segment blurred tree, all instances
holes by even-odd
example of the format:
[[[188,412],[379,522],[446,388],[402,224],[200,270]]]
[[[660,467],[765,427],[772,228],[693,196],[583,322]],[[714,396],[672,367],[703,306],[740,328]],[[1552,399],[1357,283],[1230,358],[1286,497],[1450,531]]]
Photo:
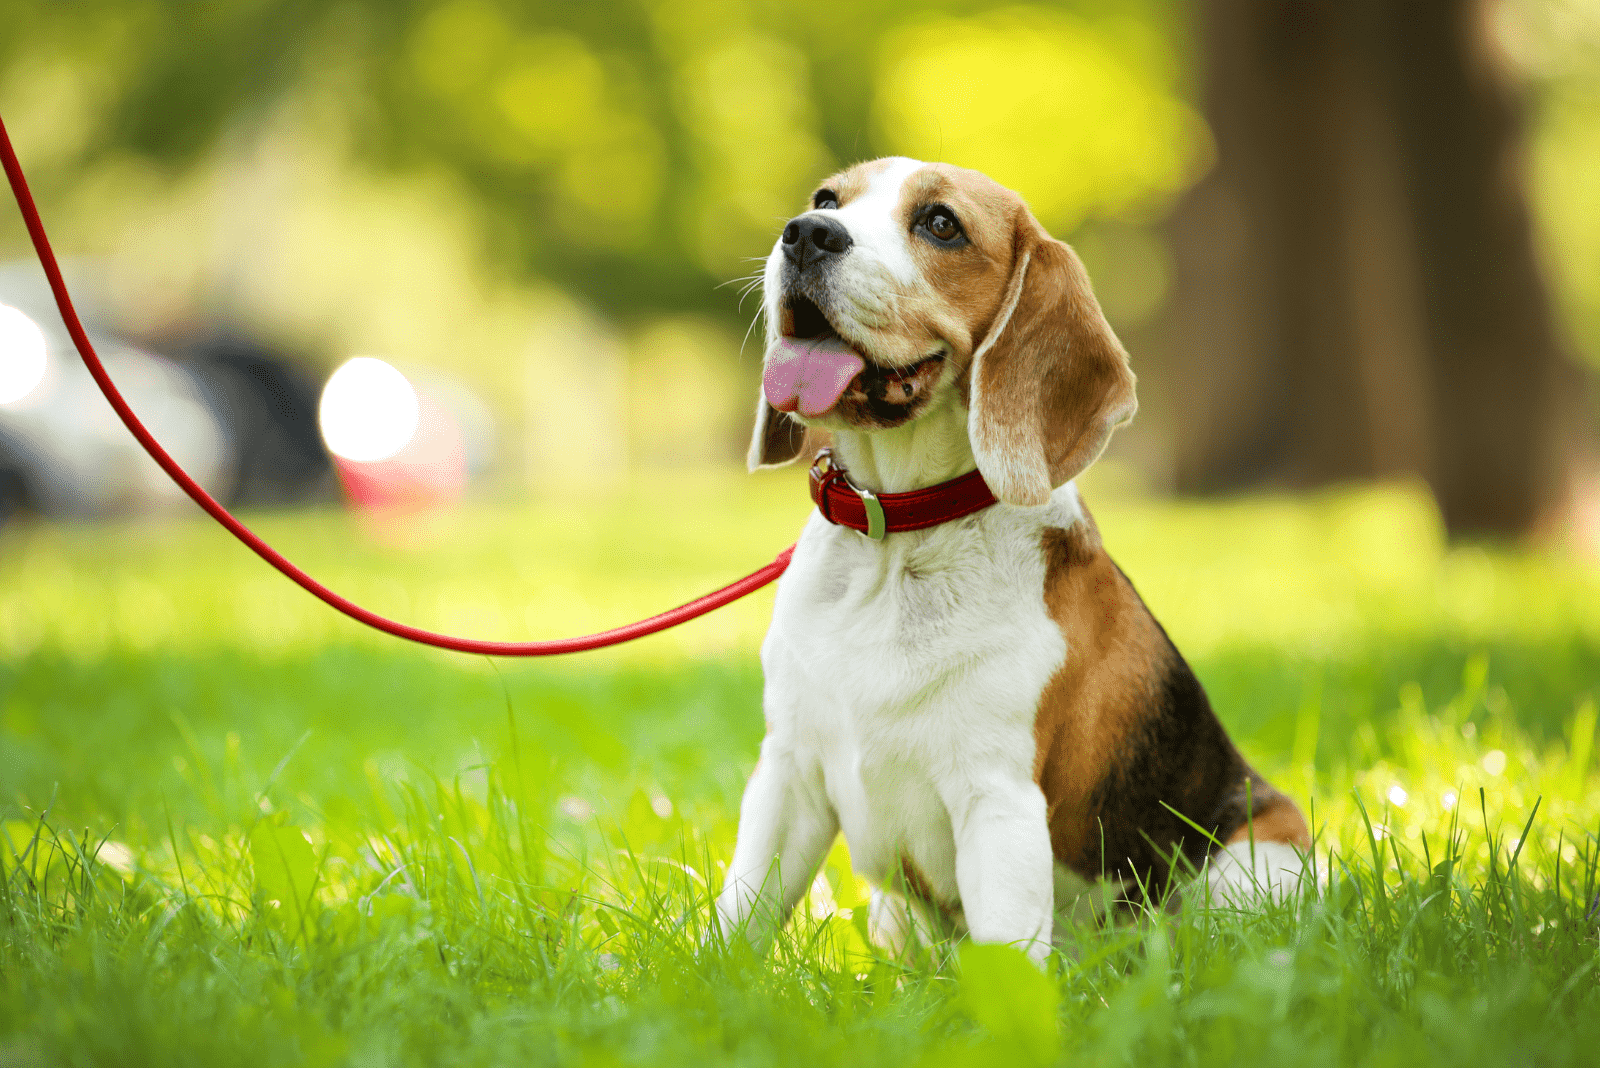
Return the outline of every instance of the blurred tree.
[[[1200,16],[1205,55],[1205,108],[1218,144],[1219,165],[1188,193],[1172,220],[1177,275],[1170,323],[1175,376],[1189,401],[1179,428],[1177,484],[1182,490],[1210,492],[1267,483],[1297,486],[1411,470],[1428,479],[1452,534],[1512,534],[1527,531],[1561,506],[1581,379],[1561,348],[1535,251],[1523,188],[1523,132],[1519,102],[1490,32],[1488,0],[1354,0],[1290,5],[1271,0],[1212,0]]]

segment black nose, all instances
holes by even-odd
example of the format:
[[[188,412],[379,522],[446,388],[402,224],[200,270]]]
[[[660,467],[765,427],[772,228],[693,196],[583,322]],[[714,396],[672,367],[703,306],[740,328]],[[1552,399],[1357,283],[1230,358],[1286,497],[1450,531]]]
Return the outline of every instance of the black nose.
[[[802,270],[813,264],[841,255],[854,244],[844,225],[830,216],[809,213],[790,221],[782,233],[781,242],[786,258]]]

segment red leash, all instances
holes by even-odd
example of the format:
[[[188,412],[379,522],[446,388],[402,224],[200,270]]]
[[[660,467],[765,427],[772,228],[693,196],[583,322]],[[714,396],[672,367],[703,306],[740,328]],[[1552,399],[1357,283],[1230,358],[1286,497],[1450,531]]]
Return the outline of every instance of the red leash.
[[[731,584],[681,606],[640,621],[591,635],[545,641],[510,642],[460,638],[424,630],[376,614],[333,592],[284,557],[233,516],[185,472],[141,423],[112,381],[93,348],[75,310],[4,123],[0,119],[0,159],[65,324],[86,367],[126,427],[150,455],[192,500],[259,556],[311,594],[347,616],[390,635],[441,648],[463,652],[516,657],[544,656],[583,651],[621,643],[667,629],[726,605],[776,580],[787,568],[795,546],[782,551],[772,563]]]

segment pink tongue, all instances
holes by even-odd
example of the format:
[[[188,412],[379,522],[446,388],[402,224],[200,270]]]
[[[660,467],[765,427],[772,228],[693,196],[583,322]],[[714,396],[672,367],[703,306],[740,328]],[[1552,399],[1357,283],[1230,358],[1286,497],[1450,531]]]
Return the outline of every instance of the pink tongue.
[[[763,385],[767,400],[777,410],[787,412],[798,410],[805,417],[821,416],[833,408],[850,383],[866,367],[862,358],[839,338],[835,336],[824,339],[801,339],[785,337],[767,354]]]

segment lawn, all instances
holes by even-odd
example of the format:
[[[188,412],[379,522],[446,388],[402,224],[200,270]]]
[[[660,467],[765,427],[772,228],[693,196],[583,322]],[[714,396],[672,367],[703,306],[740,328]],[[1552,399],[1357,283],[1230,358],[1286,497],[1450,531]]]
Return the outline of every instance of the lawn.
[[[875,958],[861,938],[863,890],[839,844],[786,936],[765,960],[707,935],[707,907],[733,843],[739,793],[761,738],[759,646],[771,593],[622,650],[530,663],[439,654],[364,631],[293,588],[204,520],[10,527],[0,540],[0,1065],[803,1064],[1594,1064],[1600,1048],[1600,761],[1593,755],[1600,660],[1600,569],[1559,554],[1445,546],[1427,498],[1411,486],[1210,505],[1116,499],[1090,495],[1109,547],[1192,663],[1245,754],[1278,784],[1314,806],[1323,893],[1247,914],[1184,907],[1085,930],[1044,976],[1009,949],[947,946],[908,964]],[[343,593],[408,621],[483,637],[549,637],[596,629],[674,605],[767,561],[798,532],[806,501],[793,472],[756,477],[690,476],[584,502],[518,507],[475,505],[451,516],[375,521],[334,513],[251,516],[267,538]]]

